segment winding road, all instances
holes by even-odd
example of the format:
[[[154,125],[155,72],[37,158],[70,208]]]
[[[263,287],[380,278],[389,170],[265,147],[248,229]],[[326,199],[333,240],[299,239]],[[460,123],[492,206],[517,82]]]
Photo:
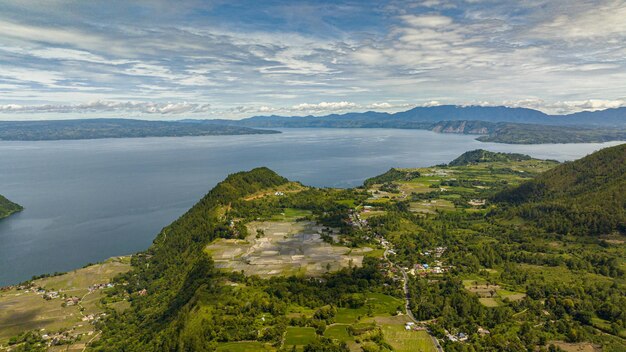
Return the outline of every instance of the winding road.
[[[388,258],[389,246],[388,248],[388,243],[383,237],[383,241],[381,243],[385,249],[383,256],[386,261],[391,265],[395,267],[402,273],[403,279],[403,289],[405,297],[405,310],[408,317],[415,323],[420,323],[414,316],[410,308],[410,297],[408,285],[409,281],[408,276],[404,268],[393,262]],[[434,345],[439,352],[444,352],[444,351],[437,338],[429,334],[432,340]]]

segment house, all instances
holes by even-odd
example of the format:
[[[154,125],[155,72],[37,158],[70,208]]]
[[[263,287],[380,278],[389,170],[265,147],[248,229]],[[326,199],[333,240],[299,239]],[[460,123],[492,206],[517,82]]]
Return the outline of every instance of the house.
[[[284,196],[284,193],[279,191],[276,191],[274,195],[277,196]]]
[[[80,301],[80,299],[79,298],[74,296],[75,297],[70,297],[66,298],[65,302],[66,306],[70,306],[77,305]]]
[[[138,293],[139,296],[145,296],[147,295],[147,291],[144,287],[144,289],[140,290]]]

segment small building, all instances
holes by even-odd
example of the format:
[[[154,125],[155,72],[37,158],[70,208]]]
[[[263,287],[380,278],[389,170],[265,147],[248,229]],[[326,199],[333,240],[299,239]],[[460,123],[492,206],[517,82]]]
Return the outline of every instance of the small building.
[[[76,305],[80,302],[80,298],[73,296],[74,297],[70,297],[66,298],[65,302],[66,306],[71,306]]]

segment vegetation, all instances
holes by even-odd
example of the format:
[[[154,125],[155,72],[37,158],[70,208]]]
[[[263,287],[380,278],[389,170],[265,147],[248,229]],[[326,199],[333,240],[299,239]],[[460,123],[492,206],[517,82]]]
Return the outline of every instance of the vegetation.
[[[623,234],[626,233],[626,144],[604,149],[580,160],[562,165],[542,175],[515,188],[503,191],[493,198],[502,203],[514,205],[514,209],[509,210],[508,215],[521,217],[535,220],[542,228],[563,234],[592,235],[605,235],[617,231]]]
[[[280,133],[277,131],[256,129],[244,127],[222,125],[200,124],[166,121],[151,121],[124,119],[87,119],[81,120],[35,121],[18,122],[14,121],[0,121],[0,140],[20,140],[24,141],[89,139],[112,138],[153,137],[204,136],[213,135],[226,135],[259,134]]]
[[[23,210],[23,207],[17,204],[12,202],[6,198],[4,196],[0,195],[0,219],[4,218],[16,212]]]
[[[480,149],[475,150],[466,152],[448,164],[450,166],[460,166],[469,165],[474,163],[493,162],[501,162],[520,161],[529,160],[532,158],[530,156],[521,154],[513,153],[507,153],[491,152],[486,150]]]
[[[515,124],[508,123],[504,124],[499,124],[486,135],[476,139],[483,142],[490,142],[514,144],[531,144],[554,143],[596,143],[612,141],[626,141],[626,130],[622,128],[595,128],[567,126],[552,126],[528,124]]]
[[[91,351],[381,351],[436,350],[433,337],[448,351],[543,351],[590,346],[607,351],[626,350],[626,234],[623,228],[626,145],[605,149],[575,162],[562,164],[520,156],[479,151],[469,152],[452,165],[413,169],[395,169],[367,181],[365,187],[348,190],[310,188],[286,180],[265,167],[231,175],[219,184],[183,216],[160,232],[150,249],[132,257],[132,270],[117,277],[103,302],[129,302],[124,309],[108,307],[107,318],[96,323],[101,335],[88,344]],[[348,256],[361,255],[362,262],[310,272],[294,271],[258,276],[253,272],[221,266],[223,256],[214,249],[226,242],[235,249],[229,256],[243,262],[257,260],[247,248],[260,242],[268,259],[280,255],[269,250],[273,240],[287,243],[305,231],[305,236],[323,238],[323,251],[349,251]],[[37,335],[21,334],[14,339],[23,345],[41,343]],[[288,253],[296,263],[304,255],[296,250]]]

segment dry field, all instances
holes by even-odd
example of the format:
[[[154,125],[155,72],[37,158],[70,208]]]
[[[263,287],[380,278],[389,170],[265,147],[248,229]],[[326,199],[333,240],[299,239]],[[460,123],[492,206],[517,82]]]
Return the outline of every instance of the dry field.
[[[262,277],[267,277],[279,275],[301,275],[314,276],[345,267],[362,265],[363,253],[372,249],[366,248],[356,250],[341,246],[330,245],[321,239],[322,226],[308,222],[268,221],[266,222],[253,222],[247,225],[250,234],[245,240],[219,239],[210,244],[206,250],[213,258],[217,266],[221,268],[236,271],[242,271],[248,275],[258,275]],[[263,233],[258,238],[256,233]]]

